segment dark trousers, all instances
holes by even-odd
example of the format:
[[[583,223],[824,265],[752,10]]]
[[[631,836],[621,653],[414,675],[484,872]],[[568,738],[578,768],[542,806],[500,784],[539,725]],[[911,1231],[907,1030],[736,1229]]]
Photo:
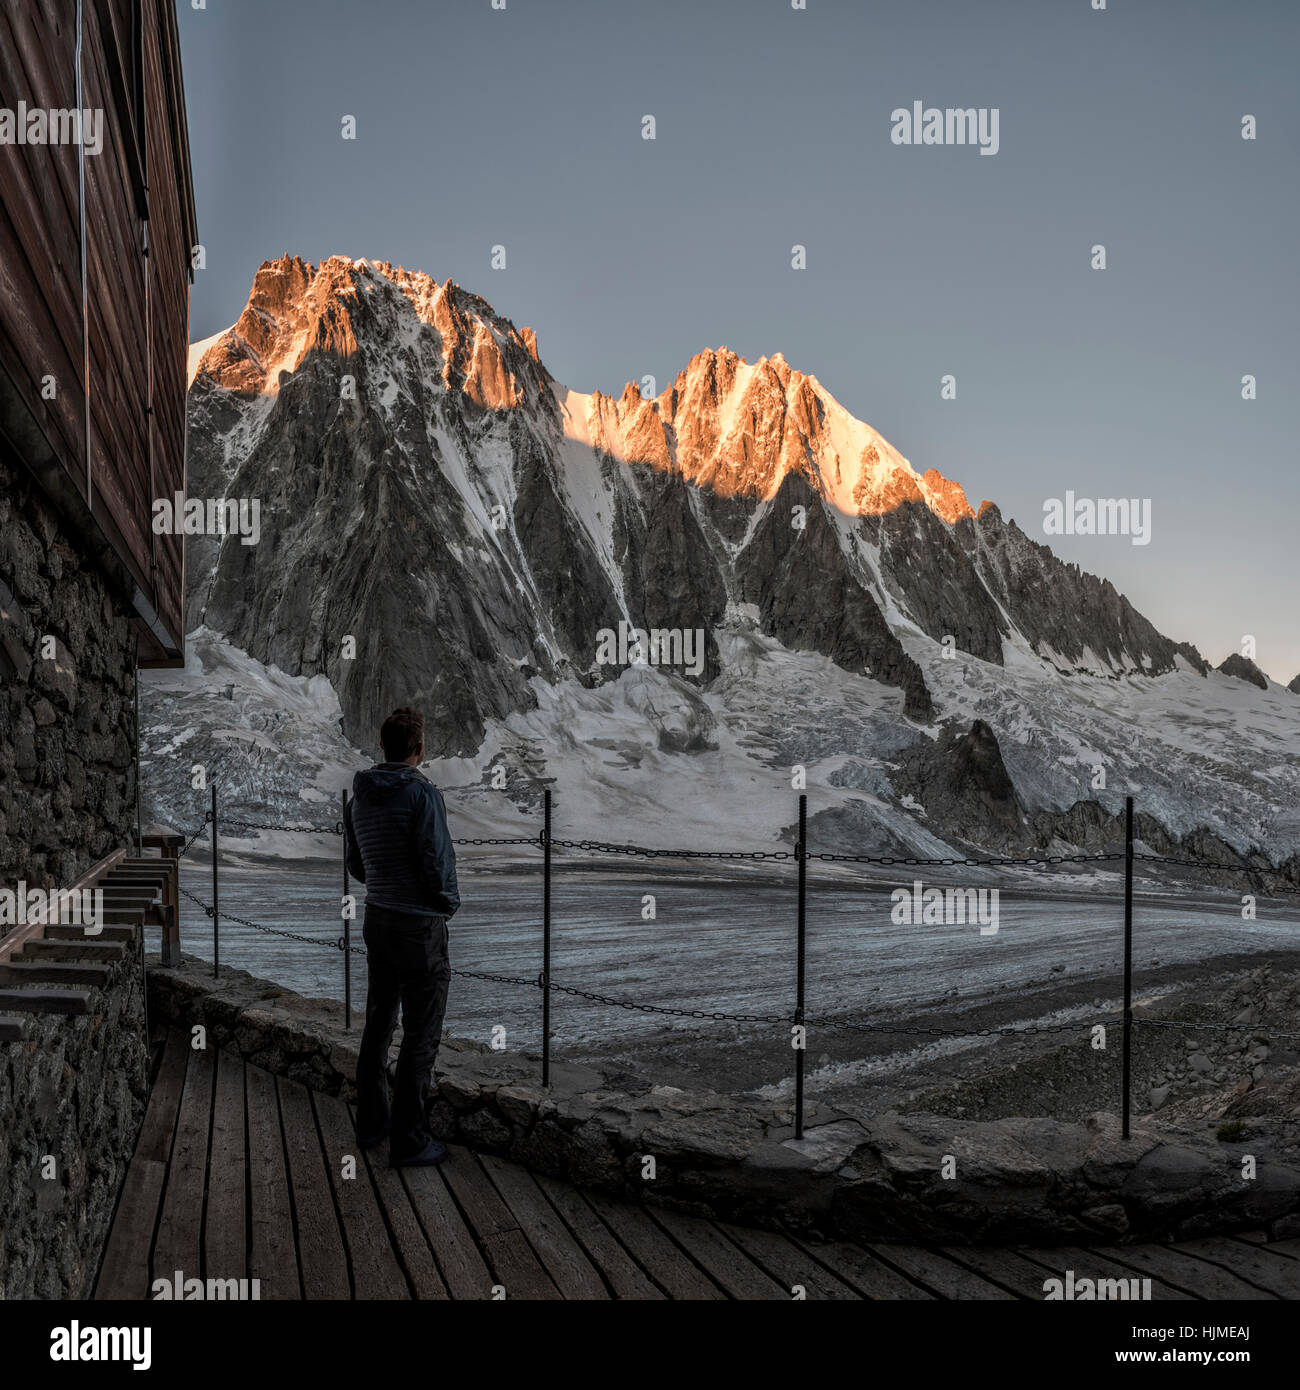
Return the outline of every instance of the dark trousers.
[[[362,930],[367,950],[368,988],[365,1025],[357,1065],[357,1132],[367,1142],[389,1129],[391,1160],[400,1161],[418,1154],[430,1140],[425,1111],[444,1017],[450,976],[446,917],[410,914],[367,905]],[[403,1033],[390,1109],[386,1064],[400,1004]]]

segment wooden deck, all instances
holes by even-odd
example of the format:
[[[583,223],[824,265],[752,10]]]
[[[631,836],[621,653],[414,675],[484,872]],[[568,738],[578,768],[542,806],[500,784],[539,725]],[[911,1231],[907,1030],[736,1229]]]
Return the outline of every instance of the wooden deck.
[[[1154,1299],[1300,1299],[1300,1240],[1264,1244],[1262,1237],[1205,1239],[1169,1246],[1080,1249],[927,1248],[913,1245],[818,1242],[621,1202],[456,1146],[440,1169],[391,1170],[383,1147],[359,1154],[348,1106],[268,1073],[222,1051],[191,1052],[182,1033],[169,1033],[139,1141],[125,1182],[95,1294],[98,1299],[149,1299],[154,1278],[259,1279],[261,1299],[635,1299],[790,1300],[801,1285],[808,1300],[1043,1299],[1043,1280],[1072,1269],[1076,1278],[1151,1278]],[[345,1155],[355,1155],[356,1176],[344,1176]]]

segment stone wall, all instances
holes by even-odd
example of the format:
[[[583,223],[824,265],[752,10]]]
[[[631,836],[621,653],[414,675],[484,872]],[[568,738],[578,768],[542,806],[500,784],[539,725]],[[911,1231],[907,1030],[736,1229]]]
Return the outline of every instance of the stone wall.
[[[149,1060],[145,1034],[145,998],[139,931],[104,991],[96,991],[96,1011],[83,1016],[27,1015],[27,1036],[22,1042],[0,1043],[0,1299],[63,1299],[90,1296],[126,1169],[133,1152],[147,1102]]]
[[[0,885],[69,886],[88,866],[133,838],[135,819],[134,635],[127,615],[117,605],[102,574],[88,561],[29,477],[0,461]],[[53,656],[42,655],[42,640],[54,638]]]
[[[1142,1116],[1125,1142],[1115,1116],[1096,1112],[1083,1124],[1011,1117],[981,1122],[931,1114],[851,1115],[813,1102],[806,1107],[804,1137],[795,1139],[790,1102],[683,1090],[629,1074],[552,1060],[552,1086],[542,1089],[536,1054],[495,1052],[479,1044],[444,1037],[436,1066],[438,1093],[429,1114],[436,1135],[511,1158],[535,1170],[635,1200],[746,1223],[862,1239],[962,1243],[1103,1244],[1265,1229],[1275,1238],[1300,1236],[1300,1160],[1283,1131],[1261,1127],[1244,1142],[1211,1139],[1202,1126],[1177,1130]],[[224,969],[214,982],[210,964],[186,956],[179,969],[149,968],[151,1016],[185,1027],[203,1024],[210,1043],[237,1051],[252,1063],[351,1102],[360,1024],[345,1034],[339,1004],[299,996],[240,971]],[[1257,1159],[1257,1175],[1242,1179],[1243,1152]],[[654,1157],[654,1177],[646,1176],[645,1158]],[[1300,1094],[1285,1103],[1300,1113]]]

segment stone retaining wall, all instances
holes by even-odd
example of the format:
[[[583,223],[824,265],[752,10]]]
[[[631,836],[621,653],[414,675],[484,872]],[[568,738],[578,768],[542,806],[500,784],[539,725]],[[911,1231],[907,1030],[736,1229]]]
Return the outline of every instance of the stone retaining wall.
[[[1026,1118],[981,1122],[895,1112],[866,1119],[812,1104],[807,1108],[804,1139],[796,1140],[788,1104],[660,1086],[627,1075],[553,1060],[550,1090],[541,1088],[539,1058],[444,1038],[437,1062],[438,1095],[429,1116],[438,1136],[517,1160],[538,1171],[626,1197],[753,1224],[860,1238],[956,1242],[1107,1243],[1127,1238],[1149,1240],[1266,1227],[1277,1237],[1300,1234],[1300,1171],[1257,1152],[1257,1178],[1242,1180],[1240,1149],[1195,1135],[1158,1133],[1147,1120],[1124,1142],[1115,1117],[1096,1113],[1085,1125]],[[150,969],[151,1010],[180,1026],[205,1025],[210,1043],[237,1050],[251,1062],[351,1102],[359,1029],[344,1033],[340,1004],[303,998],[239,971],[224,970],[214,983],[210,965],[187,957],[178,970]]]
[[[147,1101],[149,1060],[145,1032],[143,974],[138,932],[106,989],[97,993],[98,1011],[80,1016],[29,1014],[24,1041],[0,1044],[0,1299],[64,1299],[90,1296],[122,1183],[136,1143]]]

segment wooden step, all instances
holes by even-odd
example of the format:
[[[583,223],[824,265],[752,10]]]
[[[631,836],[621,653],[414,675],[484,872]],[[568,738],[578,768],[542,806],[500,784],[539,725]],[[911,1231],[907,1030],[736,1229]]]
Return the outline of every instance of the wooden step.
[[[47,925],[44,930],[44,939],[63,941],[120,942],[127,943],[134,941],[136,936],[135,927],[130,925],[106,925],[92,935],[87,934],[86,928],[75,924],[59,923]]]
[[[66,984],[105,988],[110,981],[112,970],[109,965],[78,962],[18,960],[0,963],[0,985],[21,986],[32,984]]]
[[[136,904],[125,906],[106,901],[103,908],[102,918],[105,924],[124,926],[145,924],[158,925],[162,922],[161,904],[142,905]]]
[[[158,891],[134,885],[117,885],[106,883],[98,886],[97,890],[102,887],[104,902],[120,906],[137,906],[146,907],[158,900]]]
[[[123,874],[114,871],[97,885],[106,889],[114,889],[131,890],[146,894],[161,890],[169,882],[169,876],[161,874],[156,875],[132,872]]]
[[[69,941],[38,939],[24,942],[19,960],[83,960],[96,962],[115,963],[125,958],[125,947],[124,943],[91,939],[80,941]]]
[[[0,1016],[0,1042],[17,1042],[22,1041],[25,1035],[24,1026],[21,1019],[5,1016]]]
[[[71,988],[54,988],[44,989],[29,987],[25,988],[0,988],[0,1009],[25,1012],[43,1012],[65,1014],[85,1014],[91,1012],[91,994],[88,990]]]

